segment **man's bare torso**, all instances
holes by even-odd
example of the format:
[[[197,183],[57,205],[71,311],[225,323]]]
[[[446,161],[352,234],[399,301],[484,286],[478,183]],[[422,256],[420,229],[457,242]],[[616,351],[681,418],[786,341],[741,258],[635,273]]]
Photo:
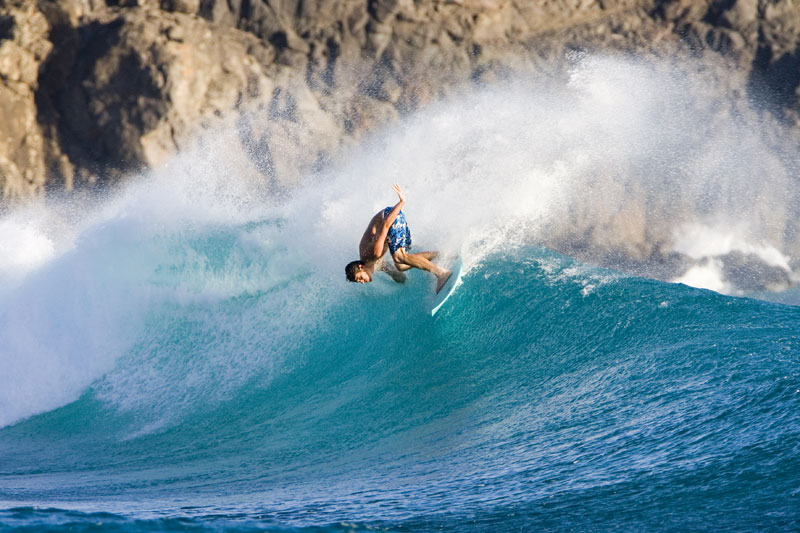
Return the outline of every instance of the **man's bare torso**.
[[[388,243],[384,241],[383,249],[380,256],[376,256],[374,252],[376,240],[380,235],[381,229],[384,219],[384,211],[382,210],[373,216],[360,242],[359,248],[360,260],[367,264],[373,264],[379,260],[385,254],[388,249]]]

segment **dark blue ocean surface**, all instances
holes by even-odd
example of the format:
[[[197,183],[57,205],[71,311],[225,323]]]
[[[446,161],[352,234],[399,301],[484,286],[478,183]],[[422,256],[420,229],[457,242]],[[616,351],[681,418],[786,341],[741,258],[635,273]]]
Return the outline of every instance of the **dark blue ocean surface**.
[[[347,531],[372,529],[481,531],[514,530],[796,530],[800,528],[800,308],[621,275],[583,265],[540,248],[522,246],[471,265],[454,295],[434,318],[429,315],[432,279],[416,271],[402,287],[383,280],[368,286],[327,285],[302,270],[265,288],[209,293],[207,287],[149,300],[124,352],[72,402],[12,421],[0,430],[0,530],[40,531],[271,530]],[[230,237],[220,233],[182,244],[203,257],[206,273],[221,268],[232,252]],[[187,262],[175,261],[153,270],[149,286],[167,288],[192,275]],[[282,254],[240,263],[240,267],[270,273]]]

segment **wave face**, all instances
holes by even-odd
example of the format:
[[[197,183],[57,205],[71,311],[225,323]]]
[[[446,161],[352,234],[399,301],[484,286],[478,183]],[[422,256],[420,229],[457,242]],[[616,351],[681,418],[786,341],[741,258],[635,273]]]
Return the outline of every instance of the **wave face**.
[[[558,220],[559,207],[579,195],[580,169],[528,152],[509,152],[508,144],[531,118],[496,95],[484,95],[501,113],[484,124],[461,107],[439,109],[376,141],[338,170],[277,201],[255,186],[237,181],[222,148],[183,154],[162,171],[87,210],[61,204],[15,212],[2,218],[3,242],[16,243],[0,265],[0,529],[92,529],[98,522],[118,530],[311,528],[346,530],[380,527],[421,530],[600,529],[797,529],[800,525],[796,468],[800,455],[800,309],[597,269],[533,243]],[[388,186],[394,180],[407,185],[407,214],[417,248],[462,254],[466,266],[463,284],[435,317],[429,317],[433,279],[414,271],[403,286],[380,277],[367,286],[347,284],[342,273],[370,216],[393,201]],[[419,135],[424,131],[442,142],[437,146]],[[488,163],[504,153],[509,155],[494,167]]]
[[[428,314],[430,280],[414,275],[406,286],[319,288],[301,272],[278,287],[165,304],[150,311],[144,331],[112,369],[70,404],[0,431],[3,470],[0,499],[13,508],[0,516],[7,525],[109,521],[136,529],[144,523],[166,529],[176,517],[211,527],[316,526],[345,527],[342,523],[419,528],[593,527],[682,528],[688,518],[695,526],[796,528],[800,523],[796,501],[800,398],[798,309],[600,271],[541,249],[524,247],[507,254],[491,256],[468,272],[461,287],[434,320]],[[216,233],[193,243],[214,255],[227,237]],[[265,273],[274,259],[260,259],[254,270]],[[42,505],[83,512],[36,509]]]

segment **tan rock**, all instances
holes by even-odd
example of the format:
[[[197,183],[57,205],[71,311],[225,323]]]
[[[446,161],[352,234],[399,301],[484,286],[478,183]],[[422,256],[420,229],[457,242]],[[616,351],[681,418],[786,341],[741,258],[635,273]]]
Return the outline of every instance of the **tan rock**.
[[[23,2],[16,5],[0,6],[0,19],[4,25],[4,36],[0,38],[0,123],[2,127],[0,138],[0,186],[5,199],[19,199],[31,196],[39,196],[44,192],[45,178],[44,142],[41,128],[38,122],[35,92],[38,86],[38,70],[53,46],[47,39],[49,27],[45,18],[35,7],[34,2]]]

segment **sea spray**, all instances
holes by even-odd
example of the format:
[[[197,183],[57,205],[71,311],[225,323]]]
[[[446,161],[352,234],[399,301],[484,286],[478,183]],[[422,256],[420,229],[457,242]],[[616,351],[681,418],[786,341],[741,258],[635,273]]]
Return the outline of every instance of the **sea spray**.
[[[386,183],[401,182],[416,200],[405,209],[425,244],[434,240],[439,246],[496,249],[516,242],[539,243],[589,261],[672,280],[711,257],[724,264],[731,251],[742,253],[747,260],[768,267],[744,280],[731,268],[719,279],[718,289],[729,292],[760,285],[782,290],[795,283],[794,260],[798,253],[795,235],[797,205],[795,157],[764,140],[761,119],[739,101],[727,101],[709,93],[700,76],[689,74],[689,66],[678,62],[651,63],[603,57],[588,57],[576,62],[563,86],[528,79],[461,96],[426,110],[381,135],[347,160],[328,182],[328,190],[319,199],[326,225],[342,232],[353,226],[345,213],[359,213],[365,219],[389,200],[379,200]],[[705,254],[694,246],[691,255],[684,254],[686,234],[699,225],[734,239],[723,254],[715,244]],[[777,254],[784,258],[778,265],[771,258]]]

